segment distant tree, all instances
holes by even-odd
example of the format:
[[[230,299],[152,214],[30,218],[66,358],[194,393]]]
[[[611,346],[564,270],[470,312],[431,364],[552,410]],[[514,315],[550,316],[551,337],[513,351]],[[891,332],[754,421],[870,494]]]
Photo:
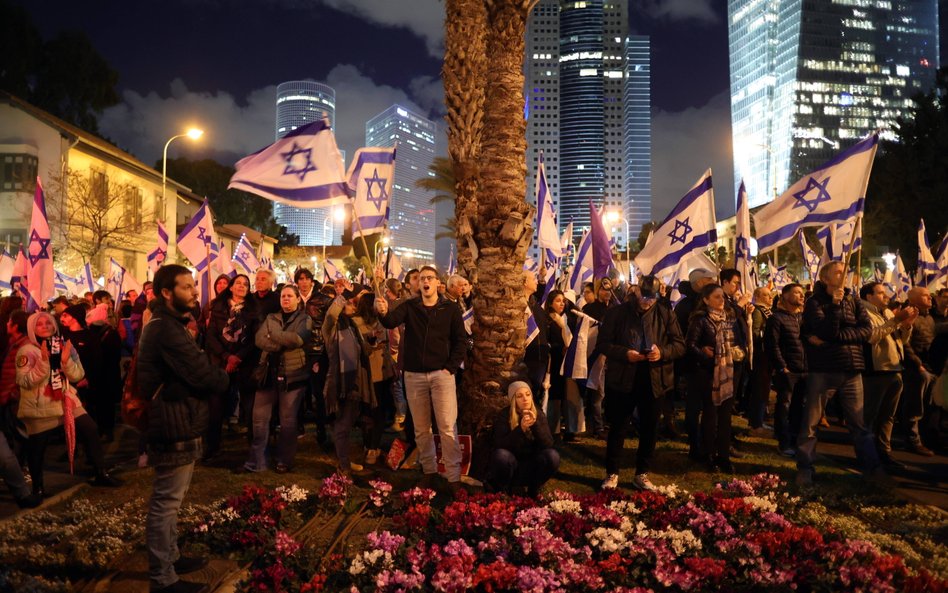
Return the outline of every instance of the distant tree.
[[[288,232],[286,227],[278,224],[273,215],[273,202],[247,192],[227,188],[228,183],[235,171],[232,167],[227,166],[210,159],[192,160],[186,158],[168,159],[167,166],[168,176],[189,187],[196,194],[207,197],[217,221],[222,224],[241,224],[278,240],[277,250],[285,246],[299,245],[299,237]],[[156,168],[161,168],[161,162],[156,162]]]
[[[16,6],[7,0],[0,0],[0,88],[24,99],[30,99],[30,81],[36,71],[42,51],[43,42],[40,34],[26,10],[20,6]]]
[[[78,171],[68,168],[65,177],[54,173],[50,175],[50,187],[47,191],[47,196],[63,196],[63,199],[51,200],[47,203],[47,214],[51,228],[60,228],[66,239],[65,250],[75,252],[85,261],[93,263],[102,269],[105,263],[99,260],[105,247],[112,247],[126,249],[139,247],[142,242],[142,236],[153,232],[155,221],[154,210],[144,198],[141,187],[128,183],[116,183],[110,180],[107,171]]]
[[[914,105],[909,116],[899,119],[893,130],[898,136],[898,142],[883,142],[875,161],[867,193],[863,238],[867,253],[877,254],[883,247],[891,251],[899,250],[906,267],[911,270],[917,266],[917,229],[920,218],[924,218],[933,248],[948,230],[948,210],[945,206],[948,193],[948,66],[937,71],[937,87],[926,95],[920,95],[913,98]]]
[[[428,202],[432,205],[443,203],[449,203],[454,204],[457,198],[456,189],[456,183],[453,166],[450,159],[443,157],[436,157],[429,167],[429,174],[415,181],[416,188],[427,190],[435,193]],[[441,230],[434,235],[436,240],[447,238],[456,239],[456,216],[448,217],[446,222],[440,226]]]

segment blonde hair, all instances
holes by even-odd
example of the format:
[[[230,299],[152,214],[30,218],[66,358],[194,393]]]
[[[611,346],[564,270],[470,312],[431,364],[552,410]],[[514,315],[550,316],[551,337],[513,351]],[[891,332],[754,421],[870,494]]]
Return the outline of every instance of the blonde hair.
[[[509,418],[511,431],[515,429],[520,425],[522,414],[517,410],[516,391],[509,397],[511,398]],[[527,411],[531,412],[536,419],[537,415],[537,410],[531,390],[531,396],[529,399],[529,407]],[[529,385],[525,383],[522,384],[529,390]],[[519,390],[520,386],[516,389]]]

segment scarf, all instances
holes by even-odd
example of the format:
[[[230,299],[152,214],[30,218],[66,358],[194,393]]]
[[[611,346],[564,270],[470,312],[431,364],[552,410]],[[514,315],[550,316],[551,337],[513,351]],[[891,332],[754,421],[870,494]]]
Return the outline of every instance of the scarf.
[[[733,330],[733,322],[729,323],[725,311],[709,310],[708,316],[715,330],[714,367],[712,386],[712,400],[715,406],[719,406],[734,395],[734,375],[732,353],[734,339]]]
[[[230,308],[228,319],[222,331],[222,336],[225,341],[229,343],[237,343],[242,342],[244,332],[246,328],[241,319],[241,313],[245,303],[233,303]]]
[[[50,377],[44,393],[53,401],[61,401],[63,406],[63,422],[67,445],[67,452],[70,468],[70,474],[74,473],[74,458],[76,439],[74,409],[74,401],[68,396],[67,389],[68,384],[62,370],[62,358],[63,340],[61,336],[55,335],[43,341],[47,348],[49,355]]]

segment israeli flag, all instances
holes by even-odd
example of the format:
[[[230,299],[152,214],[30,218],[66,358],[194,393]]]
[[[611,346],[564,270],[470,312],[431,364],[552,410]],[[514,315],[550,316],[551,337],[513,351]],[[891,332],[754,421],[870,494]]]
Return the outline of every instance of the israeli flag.
[[[451,243],[450,249],[449,260],[447,269],[446,273],[449,278],[457,273],[457,266],[458,268],[457,260],[455,252],[455,245]]]
[[[324,274],[325,282],[333,282],[339,278],[344,278],[344,276],[338,268],[331,260],[327,258],[324,262]]]
[[[81,296],[85,289],[79,278],[73,278],[57,270],[55,273],[56,275],[56,280],[55,285],[57,290],[67,294]]]
[[[56,290],[62,293],[66,293],[69,292],[66,282],[67,277],[63,274],[57,270],[55,272],[55,277],[54,286]]]
[[[147,263],[149,271],[154,275],[165,260],[167,256],[169,236],[162,222],[157,222],[157,229],[158,240],[156,248],[147,255]]]
[[[471,308],[462,313],[462,321],[464,324],[465,330],[469,336],[472,333],[474,314],[473,308]]]
[[[214,230],[213,221],[207,200],[205,200],[201,207],[184,228],[177,239],[177,247],[195,267],[198,272],[202,272],[216,257],[218,249]]]
[[[593,280],[593,266],[592,243],[591,233],[587,231],[583,235],[580,242],[579,248],[576,253],[575,261],[569,274],[568,286],[577,296],[577,301],[579,301],[583,293],[583,285]]]
[[[258,269],[262,267],[250,243],[244,234],[242,234],[234,250],[233,261],[239,271],[251,277]]]
[[[228,187],[251,192],[270,200],[301,208],[320,208],[348,202],[347,186],[342,156],[337,147],[333,133],[326,119],[299,127],[269,146],[236,162],[236,172],[231,179]]]
[[[546,177],[542,150],[539,156],[536,183],[535,201],[537,210],[537,244],[539,249],[546,249],[549,255],[547,261],[552,261],[562,256],[562,241],[557,226],[553,203]]]
[[[124,282],[125,268],[118,263],[114,258],[110,258],[109,274],[106,279],[106,283],[105,290],[110,293],[116,306],[121,302],[122,290]]]
[[[687,279],[691,271],[700,268],[715,272],[719,271],[718,265],[714,262],[702,251],[695,251],[683,258],[672,272],[659,276],[670,291],[669,296],[670,302],[674,305],[684,297],[678,289],[681,282]]]
[[[911,290],[912,286],[911,278],[906,270],[903,262],[899,253],[897,251],[896,256],[896,263],[895,276],[893,286],[896,300],[904,302],[907,298],[907,294]]]
[[[717,240],[714,200],[711,173],[709,168],[660,225],[656,228],[652,237],[634,260],[636,267],[646,275],[650,274],[660,276],[675,270],[683,258],[696,251],[702,251]]]
[[[29,261],[27,286],[31,295],[36,303],[45,304],[55,295],[55,274],[53,264],[53,257],[50,228],[48,222],[45,203],[45,197],[41,179],[37,175],[31,220],[29,242],[26,255]]]
[[[751,235],[750,230],[750,215],[745,186],[742,179],[738,192],[736,216],[735,267],[740,274],[743,292],[750,293],[757,288],[757,271],[751,257],[750,246]]]
[[[878,143],[878,135],[873,135],[845,150],[813,172],[803,177],[789,188],[778,198],[763,208],[754,216],[759,252],[767,252],[791,240],[800,228],[811,226],[822,226],[832,223],[842,223],[855,218],[863,209],[867,185]]]
[[[534,339],[536,339],[539,334],[539,328],[536,320],[529,306],[526,306],[526,334],[525,347],[530,345]]]
[[[78,279],[78,283],[81,287],[81,291],[86,292],[94,292],[96,289],[96,282],[92,273],[91,264],[87,262],[81,271]]]
[[[524,270],[536,273],[538,269],[538,264],[536,260],[529,256],[527,256],[524,262],[523,267]]]
[[[18,253],[15,259],[10,281],[12,287],[24,300],[26,311],[31,313],[37,310],[38,306],[28,289],[28,282],[29,262],[22,245],[20,243]]]
[[[932,254],[929,242],[927,237],[924,219],[920,219],[920,223],[918,229],[918,274],[919,280],[918,285],[926,288],[933,279],[938,275],[939,269],[935,259]]]
[[[14,260],[12,256],[4,249],[0,255],[0,288],[8,290],[12,288],[10,281],[13,274]]]
[[[357,150],[347,176],[349,191],[354,194],[352,234],[353,238],[383,232],[388,221],[391,201],[390,197],[394,180],[396,148],[368,148],[364,147]]]
[[[805,268],[811,280],[815,280],[818,275],[820,256],[813,251],[807,243],[803,232],[801,230],[798,234],[803,259]]]
[[[384,274],[386,278],[395,278],[400,281],[404,281],[405,272],[400,262],[400,259],[394,251],[389,246],[386,258]]]
[[[562,376],[574,379],[586,379],[588,375],[588,355],[594,351],[598,334],[599,321],[575,309],[571,309],[570,313],[577,316],[576,331],[566,350],[560,370]]]

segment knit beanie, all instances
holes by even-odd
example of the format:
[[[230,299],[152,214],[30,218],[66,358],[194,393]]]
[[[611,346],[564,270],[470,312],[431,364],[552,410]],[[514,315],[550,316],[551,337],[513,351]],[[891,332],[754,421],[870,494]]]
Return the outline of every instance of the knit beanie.
[[[530,386],[527,382],[521,381],[515,381],[508,386],[508,397],[513,398],[515,394],[519,389],[524,388],[531,390]]]
[[[79,304],[68,306],[63,312],[68,314],[78,321],[83,328],[87,327],[86,317],[88,308],[86,306]]]

